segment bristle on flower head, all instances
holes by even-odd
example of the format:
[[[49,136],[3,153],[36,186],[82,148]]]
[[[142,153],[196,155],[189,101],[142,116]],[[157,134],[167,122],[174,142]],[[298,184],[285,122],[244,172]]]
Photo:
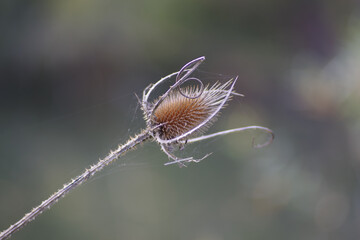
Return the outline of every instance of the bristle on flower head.
[[[205,121],[215,112],[226,96],[227,92],[226,88],[230,85],[232,81],[229,81],[224,84],[215,83],[212,87],[207,86],[202,90],[196,87],[187,87],[181,90],[177,89],[170,93],[157,107],[154,111],[151,121],[153,126],[160,126],[158,130],[158,135],[161,139],[166,140],[173,139],[186,133],[198,126]],[[206,124],[196,131],[193,135],[201,133],[209,127],[217,118],[213,117]]]

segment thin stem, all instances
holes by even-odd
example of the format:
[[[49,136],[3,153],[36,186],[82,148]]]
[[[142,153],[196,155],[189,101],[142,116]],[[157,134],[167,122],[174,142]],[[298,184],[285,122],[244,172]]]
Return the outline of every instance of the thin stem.
[[[17,222],[9,227],[9,228],[0,233],[0,240],[3,240],[8,238],[14,233],[18,231],[28,223],[33,220],[44,211],[48,209],[53,205],[61,198],[63,197],[69,192],[80,185],[85,182],[98,172],[108,165],[114,161],[119,158],[120,155],[124,154],[128,151],[133,149],[139,144],[151,138],[149,131],[150,130],[146,130],[132,138],[125,144],[118,147],[115,151],[111,151],[104,159],[100,160],[94,165],[87,169],[80,175],[67,184],[52,195],[38,206],[33,209]]]

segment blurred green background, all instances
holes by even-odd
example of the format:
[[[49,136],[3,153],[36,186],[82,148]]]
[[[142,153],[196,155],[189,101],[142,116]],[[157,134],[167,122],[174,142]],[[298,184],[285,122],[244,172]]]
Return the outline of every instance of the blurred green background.
[[[240,75],[235,89],[247,97],[232,100],[209,132],[248,125],[262,125],[274,130],[276,137],[273,144],[263,149],[252,149],[251,142],[254,132],[230,135],[195,145],[185,150],[185,154],[199,156],[214,152],[208,159],[181,169],[176,166],[162,166],[168,160],[155,143],[148,143],[125,156],[87,183],[76,190],[15,235],[13,239],[190,239],[198,240],[249,239],[360,239],[360,5],[357,0],[256,1],[154,0],[93,0],[33,1],[1,0],[0,8],[0,230],[4,230],[65,183],[145,126],[134,93],[139,95],[147,85],[176,70],[192,59],[205,55],[207,59],[198,72],[203,80],[227,80],[229,76]]]

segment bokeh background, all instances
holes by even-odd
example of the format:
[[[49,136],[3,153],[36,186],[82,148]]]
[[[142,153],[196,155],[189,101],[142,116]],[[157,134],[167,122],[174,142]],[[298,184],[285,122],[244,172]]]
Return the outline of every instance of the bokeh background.
[[[147,85],[178,69],[191,59],[204,55],[208,58],[197,71],[204,81],[217,80],[224,81],[235,74],[240,76],[235,89],[247,97],[233,99],[209,132],[248,125],[262,125],[274,130],[276,137],[272,145],[262,149],[252,149],[251,142],[252,137],[267,137],[254,132],[235,134],[201,143],[185,150],[185,155],[201,156],[209,152],[215,153],[202,162],[185,168],[162,165],[168,160],[155,143],[147,143],[125,156],[69,195],[15,235],[13,239],[191,239],[197,240],[257,239],[360,239],[360,3],[356,0],[293,0],[221,1],[187,0],[153,1],[135,0],[57,0],[37,1],[1,0],[0,8],[0,230],[5,229],[67,182],[145,126],[134,92],[139,95]]]

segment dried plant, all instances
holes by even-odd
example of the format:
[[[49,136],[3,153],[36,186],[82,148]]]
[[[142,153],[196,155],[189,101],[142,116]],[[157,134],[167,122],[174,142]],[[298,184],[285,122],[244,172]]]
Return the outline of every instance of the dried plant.
[[[205,59],[205,57],[200,57],[189,62],[177,72],[171,74],[161,79],[154,84],[150,84],[143,92],[142,100],[139,99],[143,112],[147,128],[124,144],[119,146],[115,151],[111,151],[106,157],[94,165],[87,169],[81,174],[56,192],[38,206],[33,209],[17,222],[4,231],[0,233],[0,240],[6,239],[54,204],[62,197],[64,197],[67,193],[87,180],[106,166],[116,160],[121,155],[134,148],[139,144],[148,140],[157,142],[170,160],[164,165],[177,164],[181,167],[186,165],[191,162],[198,162],[204,159],[211,154],[207,154],[198,160],[192,157],[184,158],[179,158],[173,153],[177,150],[182,150],[188,144],[219,136],[251,129],[256,129],[264,131],[270,135],[269,140],[263,144],[254,146],[255,147],[262,147],[271,143],[274,138],[273,132],[269,128],[258,126],[250,126],[218,132],[208,135],[202,135],[216,119],[220,112],[225,106],[232,96],[244,96],[233,91],[237,77],[222,84],[218,82],[211,86],[204,86],[203,82],[199,79],[194,77],[189,77]],[[149,97],[160,84],[167,81],[175,76],[175,83],[162,95],[153,102],[149,101]],[[181,88],[181,85],[189,81],[197,81],[200,85]]]

